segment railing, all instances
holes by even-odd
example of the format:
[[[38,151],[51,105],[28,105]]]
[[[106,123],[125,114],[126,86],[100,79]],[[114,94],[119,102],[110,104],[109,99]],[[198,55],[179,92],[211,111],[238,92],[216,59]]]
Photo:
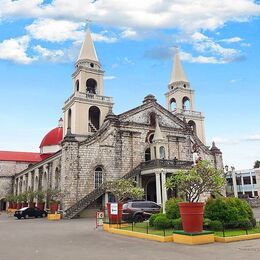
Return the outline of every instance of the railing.
[[[106,192],[109,182],[105,182],[97,188],[88,194],[65,211],[65,217],[70,219],[74,217],[85,208],[88,206]],[[137,167],[132,170],[122,177],[122,178],[126,179],[134,177],[138,174],[140,173],[140,165],[137,166]]]
[[[175,114],[182,114],[192,116],[202,116],[204,115],[200,112],[190,110],[182,109],[174,109],[172,112]]]
[[[166,168],[179,169],[183,169],[190,168],[193,164],[193,162],[191,161],[174,160],[168,160],[158,159],[156,160],[152,160],[141,163],[141,169],[143,170],[155,168]]]
[[[70,101],[71,99],[75,97],[76,98],[82,98],[94,100],[103,101],[112,103],[113,101],[112,97],[109,97],[95,94],[79,92],[76,92],[68,98],[65,102],[66,103]]]

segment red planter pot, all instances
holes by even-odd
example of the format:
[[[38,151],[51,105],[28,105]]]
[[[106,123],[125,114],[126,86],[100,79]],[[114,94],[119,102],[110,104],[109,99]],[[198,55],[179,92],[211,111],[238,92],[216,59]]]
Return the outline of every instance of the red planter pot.
[[[53,214],[58,211],[59,204],[57,203],[52,202],[51,204],[50,202],[50,210],[52,214]]]
[[[30,208],[35,208],[35,203],[34,202],[30,202],[29,205]]]
[[[121,203],[107,203],[107,210],[109,221],[110,224],[114,224],[121,223],[122,221],[122,210],[123,204]],[[116,212],[116,208],[111,204],[117,204],[117,210]]]
[[[27,202],[23,202],[22,205],[22,207],[28,207],[28,203]]]
[[[21,209],[22,207],[22,203],[20,202],[18,202],[16,208],[17,209]]]
[[[37,208],[41,209],[39,210],[44,210],[45,204],[44,202],[38,202],[37,204]]]
[[[15,202],[12,203],[13,209],[16,209],[17,207],[17,203]]]
[[[191,203],[181,202],[183,203],[179,203],[179,206],[182,223],[184,231],[188,233],[198,233],[203,231],[203,219],[204,203],[199,202]]]

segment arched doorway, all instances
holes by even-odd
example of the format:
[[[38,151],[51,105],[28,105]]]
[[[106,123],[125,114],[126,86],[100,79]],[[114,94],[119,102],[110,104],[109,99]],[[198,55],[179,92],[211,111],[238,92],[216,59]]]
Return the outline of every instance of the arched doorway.
[[[94,132],[99,129],[100,125],[100,110],[99,108],[95,106],[91,106],[89,109],[89,120],[91,132]]]
[[[6,199],[4,198],[3,197],[0,201],[0,211],[5,211],[6,209]]]
[[[156,192],[156,185],[155,178],[151,178],[147,183],[146,188],[146,198],[147,200],[156,202],[157,201]]]

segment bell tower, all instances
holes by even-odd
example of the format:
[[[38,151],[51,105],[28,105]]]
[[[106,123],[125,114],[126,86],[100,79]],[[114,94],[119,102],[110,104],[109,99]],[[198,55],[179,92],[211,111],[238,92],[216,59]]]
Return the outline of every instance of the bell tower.
[[[104,120],[108,112],[112,109],[113,103],[112,98],[110,97],[103,96],[103,80],[104,72],[98,59],[91,35],[90,30],[87,29],[85,38],[83,43],[77,60],[75,64],[75,71],[72,75],[73,83],[73,94],[65,103],[63,108],[64,118],[64,137],[68,131],[75,135],[79,140],[98,131]]]
[[[173,66],[169,85],[168,86],[168,92],[164,95],[166,95],[167,109],[177,116],[182,119],[186,118],[187,123],[189,124],[193,131],[205,145],[204,121],[204,117],[202,113],[195,111],[194,99],[194,95],[195,91],[191,89],[189,81],[187,79],[181,63],[178,50],[177,49],[174,58]]]

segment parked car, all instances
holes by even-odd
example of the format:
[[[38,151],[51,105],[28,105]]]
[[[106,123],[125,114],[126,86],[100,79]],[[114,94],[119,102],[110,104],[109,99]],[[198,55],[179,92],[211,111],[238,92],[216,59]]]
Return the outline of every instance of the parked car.
[[[152,214],[159,213],[161,208],[159,205],[152,201],[130,201],[122,205],[124,206],[123,207],[122,218],[124,221],[128,221],[141,222],[144,220],[145,220],[149,219]]]
[[[36,217],[45,217],[47,216],[47,212],[38,208],[34,207],[36,208],[33,208],[25,207],[20,209],[16,211],[15,210],[14,217],[17,217],[19,219],[24,218],[24,219],[32,217],[38,218]]]

